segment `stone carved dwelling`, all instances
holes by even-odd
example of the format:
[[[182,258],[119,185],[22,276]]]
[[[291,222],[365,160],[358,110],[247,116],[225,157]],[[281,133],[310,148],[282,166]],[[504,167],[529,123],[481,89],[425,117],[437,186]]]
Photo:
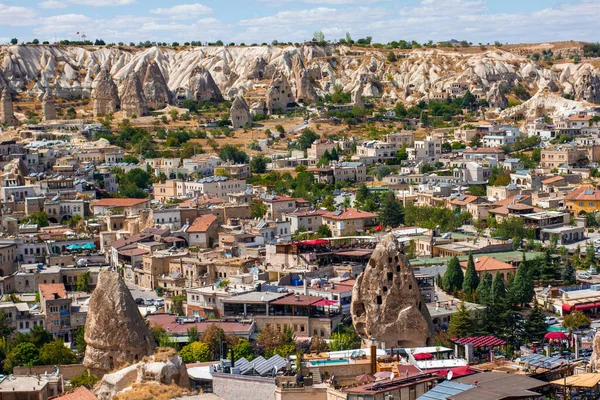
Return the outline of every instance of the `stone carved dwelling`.
[[[403,251],[402,245],[397,242],[391,234],[378,244],[365,270],[357,279],[352,296],[351,313],[356,331],[361,337],[366,344],[374,337],[379,343],[384,342],[386,347],[396,346],[405,347],[421,347],[433,344],[434,331],[430,315],[425,302],[422,298],[415,276]]]

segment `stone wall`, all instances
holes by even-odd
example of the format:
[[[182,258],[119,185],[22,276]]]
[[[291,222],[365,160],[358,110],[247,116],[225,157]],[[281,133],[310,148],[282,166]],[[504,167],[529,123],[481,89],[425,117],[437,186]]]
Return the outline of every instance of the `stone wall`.
[[[276,386],[275,379],[271,378],[236,375],[217,373],[213,373],[213,393],[218,396],[225,399],[261,400],[276,400],[275,392]]]
[[[46,373],[50,374],[54,370],[54,365],[47,365],[43,366],[24,366],[14,367],[13,372],[14,375],[42,375]],[[86,369],[84,365],[80,364],[73,364],[71,365],[59,365],[59,371],[62,376],[64,380],[69,380],[77,376],[82,374]]]
[[[284,388],[278,387],[275,391],[275,396],[276,400],[327,400],[327,387],[322,387],[318,388],[310,386],[299,388]]]

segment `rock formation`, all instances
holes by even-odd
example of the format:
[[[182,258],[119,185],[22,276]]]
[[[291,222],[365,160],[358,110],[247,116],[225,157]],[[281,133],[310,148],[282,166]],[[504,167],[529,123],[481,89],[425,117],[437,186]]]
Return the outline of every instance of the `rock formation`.
[[[295,102],[293,91],[287,79],[283,73],[279,72],[274,77],[266,93],[266,107],[269,114],[273,113],[276,110],[285,111],[292,107]]]
[[[420,291],[412,270],[400,244],[390,234],[377,245],[364,272],[357,278],[352,295],[351,311],[354,327],[365,343],[374,338],[381,342],[385,342],[385,346],[416,347],[433,345],[434,330],[425,301],[421,297]]]
[[[126,117],[138,116],[143,116],[148,114],[148,110],[141,83],[137,74],[133,73],[126,77],[125,87],[121,99],[121,108]]]
[[[52,96],[52,91],[49,87],[43,95],[42,102],[43,121],[56,120],[56,110],[54,102]]]
[[[494,84],[488,93],[488,102],[490,107],[497,108],[504,108],[508,106],[508,101],[504,94],[501,85],[497,84]]]
[[[102,68],[92,83],[92,88],[91,97],[93,105],[93,113],[94,117],[105,115],[116,112],[120,109],[120,101],[118,93],[118,89],[107,68]]]
[[[362,97],[364,89],[364,79],[361,77],[358,84],[352,92],[351,97],[353,105],[358,108],[364,108],[364,103],[362,99]]]
[[[222,93],[208,70],[201,66],[196,66],[192,71],[189,78],[189,88],[193,99],[199,101],[223,101]]]
[[[154,61],[149,63],[146,69],[143,84],[143,93],[148,107],[154,109],[161,109],[165,107],[170,103],[171,95],[166,81],[157,63]]]
[[[578,80],[575,85],[575,99],[592,103],[596,103],[600,101],[600,78],[598,75],[594,75],[588,70],[582,74],[582,75]]]
[[[146,358],[139,362],[109,374],[104,375],[101,380],[96,386],[94,391],[99,400],[109,400],[121,394],[125,398],[125,394],[133,390],[137,387],[155,385],[175,385],[180,388],[190,389],[189,379],[185,365],[180,357],[173,349],[167,348],[162,348],[157,350],[156,354]]]
[[[293,57],[292,64],[292,69],[294,76],[296,88],[296,99],[300,102],[307,104],[313,103],[317,99],[317,95],[311,83],[308,72],[307,72],[300,56],[297,54]]]
[[[149,329],[145,323],[130,292],[117,272],[104,270],[99,273],[97,286],[91,295],[85,328],[85,340],[87,344],[84,360],[84,365],[97,374],[101,375],[126,364],[132,364],[140,361],[143,357],[153,354],[155,346],[154,340]]]
[[[18,121],[14,114],[13,104],[11,94],[9,89],[6,86],[2,91],[0,97],[0,123],[5,123],[10,126],[14,126],[18,125]]]
[[[249,110],[248,106],[242,96],[237,96],[232,104],[230,111],[230,115],[232,123],[234,129],[242,128],[248,126],[252,124],[252,117]]]
[[[595,372],[599,370],[600,370],[600,331],[597,331],[594,337],[593,342],[593,347],[592,345],[593,352],[590,358],[590,368],[591,372]]]

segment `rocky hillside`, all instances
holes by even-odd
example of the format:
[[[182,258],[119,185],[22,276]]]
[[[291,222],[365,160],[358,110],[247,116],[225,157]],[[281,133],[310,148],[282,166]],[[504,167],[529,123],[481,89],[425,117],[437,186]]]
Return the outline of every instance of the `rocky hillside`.
[[[423,49],[396,52],[397,61],[388,61],[388,50],[328,46],[324,48],[314,46],[290,47],[199,47],[180,49],[154,47],[147,49],[91,48],[60,46],[17,46],[0,47],[0,89],[8,84],[14,92],[26,93],[40,98],[47,88],[52,88],[56,97],[67,99],[90,98],[95,85],[107,83],[95,79],[105,68],[117,86],[119,98],[142,99],[150,109],[185,98],[232,99],[239,94],[251,101],[264,97],[274,77],[289,82],[295,99],[309,103],[319,96],[332,92],[337,84],[349,93],[360,89],[363,97],[376,97],[391,103],[400,100],[413,104],[422,99],[443,98],[469,89],[479,97],[488,99],[493,106],[506,106],[505,92],[513,86],[522,85],[532,94],[543,91],[570,94],[578,101],[600,102],[600,69],[592,60],[575,64],[569,60],[554,61],[553,65],[534,62],[518,54],[498,48],[465,52],[437,49]]]

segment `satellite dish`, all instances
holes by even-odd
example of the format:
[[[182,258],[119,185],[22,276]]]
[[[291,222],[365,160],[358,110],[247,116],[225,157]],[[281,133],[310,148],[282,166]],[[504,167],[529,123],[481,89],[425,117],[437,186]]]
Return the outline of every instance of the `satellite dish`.
[[[395,374],[393,372],[390,376],[390,380],[393,380],[395,378]]]
[[[449,381],[451,380],[453,376],[453,372],[452,371],[448,371],[447,376],[447,380]]]

